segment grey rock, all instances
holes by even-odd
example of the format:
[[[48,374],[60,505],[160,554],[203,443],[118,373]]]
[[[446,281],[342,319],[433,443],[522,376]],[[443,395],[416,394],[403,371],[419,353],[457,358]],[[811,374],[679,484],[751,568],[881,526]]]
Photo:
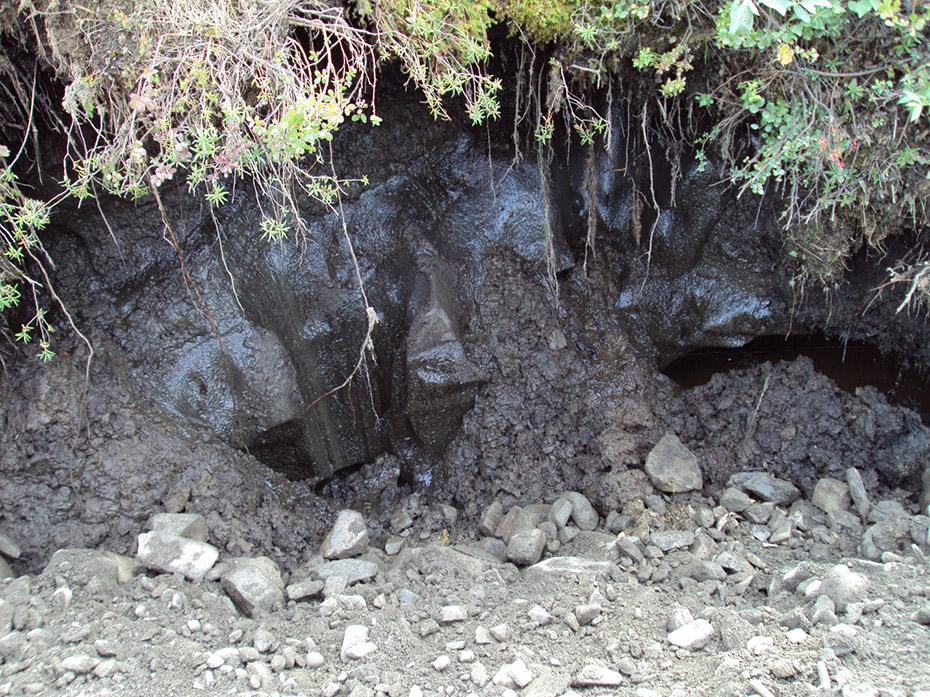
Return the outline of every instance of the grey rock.
[[[778,478],[766,472],[741,472],[731,476],[727,483],[728,486],[735,487],[754,495],[760,499],[780,505],[789,505],[801,497],[801,493],[792,483]]]
[[[893,500],[883,500],[875,503],[871,509],[867,521],[871,523],[875,523],[889,521],[894,521],[904,517],[908,514],[907,513],[900,502]]]
[[[827,514],[836,511],[849,509],[851,501],[849,485],[834,478],[826,477],[817,481],[811,496],[811,502]]]
[[[350,625],[345,628],[340,654],[341,659],[345,662],[351,659],[357,659],[370,652],[368,639],[369,637],[369,630],[367,626],[363,625]]]
[[[414,522],[413,518],[409,511],[402,509],[397,511],[391,516],[389,521],[391,529],[394,533],[400,533],[410,528]]]
[[[343,559],[358,556],[367,550],[369,536],[364,518],[361,513],[351,510],[341,510],[338,515],[332,529],[325,538],[321,547],[321,555],[327,559]]]
[[[254,617],[261,613],[270,613],[276,607],[283,607],[285,599],[283,590],[279,582],[265,574],[259,566],[243,564],[235,567],[221,578],[222,587],[239,608],[249,617]]]
[[[716,519],[712,509],[708,506],[699,506],[695,511],[693,517],[695,524],[703,528],[709,528],[714,526]]]
[[[15,578],[15,573],[9,564],[4,558],[0,557],[0,579],[4,579]]]
[[[53,578],[60,576],[66,579],[70,584],[78,586],[97,583],[125,583],[144,568],[137,560],[108,552],[86,549],[64,549],[55,552],[43,571],[43,575]]]
[[[742,557],[727,551],[723,551],[713,560],[718,564],[726,571],[730,573],[749,572],[752,568],[748,561]]]
[[[586,497],[581,493],[570,491],[562,493],[560,497],[569,501],[572,506],[571,519],[580,530],[585,531],[592,531],[596,529],[599,521],[599,517],[597,512]]]
[[[582,669],[572,680],[572,685],[576,687],[615,687],[624,683],[624,677],[620,672],[612,670],[596,665],[586,665]]]
[[[930,516],[922,515],[917,515],[912,518],[909,530],[911,541],[915,544],[925,546],[930,546]]]
[[[69,656],[63,659],[61,663],[61,667],[62,671],[70,671],[76,674],[83,675],[91,672],[96,668],[99,663],[99,659],[88,655],[81,654]]]
[[[392,536],[385,542],[384,551],[389,556],[396,556],[406,545],[406,540],[401,537]]]
[[[576,606],[574,610],[574,615],[577,620],[579,625],[584,626],[590,625],[595,619],[601,615],[602,611],[601,605],[597,604],[586,604]]]
[[[550,505],[548,516],[548,520],[556,525],[557,529],[561,530],[567,525],[572,513],[572,505],[571,501],[564,497],[560,497]]]
[[[845,565],[841,564],[834,567],[823,577],[820,588],[820,593],[830,598],[835,605],[837,612],[842,613],[850,603],[860,602],[864,600],[867,592],[869,583],[867,577],[862,574],[852,571]]]
[[[667,632],[673,632],[678,629],[693,622],[694,618],[691,612],[687,608],[681,607],[676,607],[673,611],[667,623],[666,628]]]
[[[495,500],[485,510],[478,522],[478,530],[481,534],[489,536],[494,536],[503,516],[503,507],[500,501]]]
[[[446,625],[463,621],[467,619],[467,613],[465,609],[458,605],[448,605],[440,608],[437,620],[441,624]]]
[[[930,602],[926,603],[920,608],[913,613],[910,617],[911,621],[912,621],[925,626],[930,626]]]
[[[641,547],[641,543],[638,538],[620,537],[613,543],[613,548],[619,552],[622,556],[628,558],[637,563],[641,562],[645,558],[644,551]]]
[[[856,468],[852,467],[846,470],[846,480],[853,505],[861,519],[866,522],[871,506],[860,472]]]
[[[322,592],[324,585],[322,581],[315,579],[305,579],[305,580],[291,584],[286,587],[286,594],[289,600],[298,601],[317,596]]]
[[[608,575],[611,567],[610,562],[570,556],[560,556],[546,559],[525,569],[523,573],[525,579],[535,579],[558,576],[571,576],[588,575],[596,577]]]
[[[508,560],[518,565],[527,566],[535,564],[540,560],[546,544],[546,536],[541,530],[537,529],[521,531],[513,535],[507,545],[506,554]]]
[[[653,532],[650,536],[649,540],[651,545],[655,545],[663,552],[667,552],[688,547],[694,542],[695,534],[690,531],[668,530]]]
[[[720,495],[719,504],[731,512],[740,513],[746,510],[754,502],[746,493],[739,489],[734,487],[729,487]]]
[[[694,651],[701,649],[708,644],[714,635],[715,631],[712,625],[706,619],[698,619],[685,625],[668,634],[667,639],[671,644],[687,650]]]
[[[837,609],[832,599],[828,595],[821,594],[815,601],[811,610],[811,624],[818,625],[835,626],[838,621],[836,614]]]
[[[524,688],[532,682],[534,676],[523,660],[519,658],[512,663],[503,665],[495,675],[492,680],[493,684],[506,688],[515,689],[520,689]]]
[[[379,571],[378,563],[363,559],[340,559],[325,563],[313,569],[313,573],[323,580],[339,576],[345,578],[348,585],[368,581],[375,577]]]
[[[694,540],[689,549],[690,553],[694,555],[697,559],[706,559],[717,553],[717,543],[705,532],[701,531],[696,535]]]
[[[919,512],[922,515],[930,515],[930,465],[924,469],[922,476],[922,491],[918,500]]]
[[[799,499],[792,504],[789,510],[788,519],[796,528],[802,531],[808,531],[812,530],[819,525],[824,525],[826,521],[826,517],[823,511],[805,499]]]
[[[495,536],[508,543],[513,535],[519,532],[535,529],[536,524],[536,515],[531,511],[525,511],[521,506],[514,506],[508,510],[501,520],[495,532]]]
[[[202,515],[190,513],[161,513],[151,516],[148,522],[148,530],[166,532],[200,542],[206,542],[208,538],[208,529],[206,521]]]
[[[531,621],[540,626],[545,626],[549,624],[553,621],[553,617],[549,612],[539,605],[535,605],[528,611],[527,615]]]
[[[0,554],[1,554],[11,559],[19,559],[22,553],[22,549],[11,537],[1,530],[0,531]]]
[[[774,510],[775,504],[770,502],[754,503],[746,508],[743,512],[743,516],[752,523],[764,525],[768,522]]]
[[[149,569],[165,573],[179,573],[192,580],[199,580],[203,579],[219,557],[219,551],[211,545],[166,532],[153,531],[141,534],[137,537],[138,549],[136,558]]]
[[[847,510],[835,510],[827,514],[827,526],[833,529],[844,529],[854,533],[861,533],[862,529],[862,521],[859,516]]]
[[[710,580],[726,580],[727,573],[720,564],[706,560],[697,560],[682,568],[682,574],[699,582]]]
[[[632,523],[631,517],[614,510],[608,512],[605,523],[605,526],[610,533],[617,534],[627,529]]]
[[[667,493],[681,493],[694,490],[700,490],[703,485],[702,474],[695,455],[673,434],[667,432],[648,455],[646,460],[645,471],[656,488]]]

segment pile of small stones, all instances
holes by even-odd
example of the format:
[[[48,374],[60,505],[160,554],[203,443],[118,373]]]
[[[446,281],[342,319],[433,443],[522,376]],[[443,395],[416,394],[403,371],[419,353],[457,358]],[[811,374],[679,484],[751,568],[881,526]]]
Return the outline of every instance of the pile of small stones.
[[[929,512],[893,499],[871,501],[856,469],[846,471],[846,480],[821,479],[807,499],[793,484],[765,472],[737,472],[715,497],[704,496],[697,459],[672,435],[665,436],[648,457],[645,470],[657,492],[602,516],[581,492],[561,491],[549,501],[506,506],[495,500],[484,511],[471,538],[423,540],[416,533],[420,499],[390,516],[391,535],[374,546],[363,514],[341,510],[318,551],[304,567],[286,572],[267,556],[231,556],[210,544],[206,519],[194,513],[156,514],[139,536],[135,557],[82,549],[58,550],[39,577],[17,577],[0,566],[0,597],[0,694],[170,694],[202,692],[363,697],[423,697],[427,695],[570,697],[598,688],[625,689],[637,697],[682,697],[693,694],[768,697],[818,693],[846,697],[930,697],[930,673],[912,678],[908,690],[863,679],[864,636],[902,616],[922,646],[930,646],[930,584],[878,595],[874,578],[891,570],[916,580],[926,575],[930,533]],[[686,662],[711,650],[725,656],[696,691]],[[444,525],[455,526],[456,509],[441,503],[432,509]],[[0,532],[0,553],[15,560],[20,548]]]

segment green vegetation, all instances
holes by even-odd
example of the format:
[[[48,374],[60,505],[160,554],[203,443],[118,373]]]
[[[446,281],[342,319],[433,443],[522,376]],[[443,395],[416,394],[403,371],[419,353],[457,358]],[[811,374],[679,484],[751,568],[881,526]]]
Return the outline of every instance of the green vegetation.
[[[0,7],[0,30],[6,50],[29,52],[64,85],[63,113],[50,100],[36,98],[37,83],[0,50],[0,72],[12,86],[2,96],[28,124],[21,132],[7,126],[0,137],[0,311],[28,302],[33,307],[11,332],[20,341],[39,340],[44,361],[52,357],[45,296],[51,292],[41,234],[53,207],[66,196],[84,200],[106,193],[133,199],[155,196],[166,181],[177,179],[215,208],[228,202],[235,180],[248,178],[266,215],[260,230],[271,242],[301,230],[295,202],[299,191],[335,207],[343,186],[329,159],[329,143],[346,119],[379,124],[374,97],[379,61],[398,60],[436,117],[445,117],[448,98],[461,98],[473,123],[500,118],[501,77],[493,74],[490,31],[499,24],[534,56],[535,88],[522,91],[522,99],[535,105],[535,138],[550,143],[562,118],[589,147],[607,134],[607,122],[597,109],[607,91],[641,105],[642,132],[661,133],[665,150],[725,161],[732,181],[743,193],[776,196],[785,208],[786,252],[803,263],[803,273],[828,284],[840,278],[848,257],[864,245],[880,246],[887,236],[906,229],[923,235],[929,225],[926,202],[930,193],[930,4],[916,0],[345,0],[109,0],[81,4],[62,0],[38,0]],[[46,200],[30,197],[13,172],[26,156],[37,109],[60,121],[69,134],[59,194]],[[918,255],[912,263],[892,270],[889,282],[907,284],[909,300],[928,297],[930,261]]]

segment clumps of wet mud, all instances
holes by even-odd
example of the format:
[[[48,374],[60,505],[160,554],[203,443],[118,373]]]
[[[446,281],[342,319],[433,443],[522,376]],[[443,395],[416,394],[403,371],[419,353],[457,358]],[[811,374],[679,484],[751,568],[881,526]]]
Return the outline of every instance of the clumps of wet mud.
[[[612,311],[604,279],[587,279],[578,274],[562,285],[559,301],[553,300],[538,269],[531,269],[514,259],[489,259],[476,288],[476,312],[465,343],[470,359],[490,376],[455,440],[447,450],[442,465],[443,483],[437,487],[472,516],[493,497],[516,501],[542,500],[558,489],[581,491],[603,508],[617,507],[650,489],[641,466],[647,452],[663,434],[660,414],[675,387],[641,358]]]
[[[103,338],[96,339],[97,356],[86,379],[84,354],[62,352],[44,368],[29,360],[10,361],[0,387],[4,407],[0,415],[0,516],[4,530],[24,542],[24,555],[15,566],[20,574],[42,568],[54,550],[72,547],[99,547],[122,553],[134,553],[135,535],[151,514],[160,511],[202,513],[207,519],[216,544],[243,555],[259,549],[283,559],[300,559],[311,541],[319,538],[332,516],[327,506],[298,483],[288,482],[250,457],[208,436],[207,431],[191,425],[187,430],[134,404],[119,365],[109,358],[116,354]]]
[[[819,477],[830,476],[843,479],[846,468],[855,467],[869,478],[868,485],[910,486],[930,460],[930,431],[915,411],[889,403],[884,395],[872,387],[860,387],[853,394],[839,389],[832,380],[815,371],[812,361],[804,356],[790,362],[766,363],[749,369],[716,374],[707,384],[682,392],[667,414],[666,422],[696,454],[711,485],[722,485],[734,471],[749,469],[764,470],[794,482],[809,495]]]

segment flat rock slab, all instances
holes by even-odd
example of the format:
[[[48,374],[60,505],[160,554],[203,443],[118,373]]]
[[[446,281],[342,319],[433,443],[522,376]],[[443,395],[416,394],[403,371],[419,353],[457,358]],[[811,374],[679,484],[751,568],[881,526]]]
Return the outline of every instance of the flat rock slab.
[[[202,515],[189,513],[160,513],[152,516],[147,523],[150,531],[166,532],[200,542],[206,542],[208,538],[208,529],[206,521]]]
[[[165,573],[179,573],[192,580],[201,580],[213,566],[219,557],[219,551],[214,547],[204,542],[199,542],[170,533],[155,531],[141,534],[137,538],[138,546],[137,559],[149,569]]]
[[[234,602],[247,616],[252,617],[262,613],[270,613],[275,607],[284,605],[284,594],[279,583],[265,574],[257,565],[240,564],[221,578],[222,587]]]
[[[703,485],[702,474],[695,455],[672,433],[666,433],[647,456],[645,467],[646,472],[655,487],[661,491],[668,493],[680,493],[701,489]]]
[[[342,559],[354,557],[364,553],[367,549],[369,537],[365,521],[361,513],[351,510],[344,510],[339,512],[333,527],[322,543],[321,553],[324,558],[331,559]]]
[[[142,570],[142,566],[136,559],[98,550],[75,548],[77,549],[64,549],[56,551],[42,573],[51,577],[62,576],[72,585],[85,585],[93,581],[108,583],[125,583]]]
[[[344,577],[349,585],[370,580],[376,576],[380,568],[375,562],[359,559],[341,559],[324,563],[312,571],[321,579],[337,577]]]
[[[22,549],[12,538],[2,531],[0,531],[0,554],[12,559],[19,559],[22,553]]]
[[[575,575],[588,574],[598,576],[608,574],[612,563],[605,561],[600,561],[579,557],[566,556],[562,557],[551,557],[529,567],[523,571],[525,578],[535,577],[540,578],[556,575]]]
[[[623,675],[619,672],[595,665],[586,665],[572,681],[572,685],[576,687],[592,687],[596,686],[611,687],[615,687],[621,685],[624,680]]]
[[[732,475],[726,485],[735,487],[754,495],[760,499],[779,505],[789,505],[801,497],[801,492],[792,483],[765,472],[742,472]]]
[[[705,619],[698,619],[679,628],[669,634],[667,638],[670,643],[681,648],[693,651],[699,650],[708,644],[714,635],[715,631],[712,625]]]

